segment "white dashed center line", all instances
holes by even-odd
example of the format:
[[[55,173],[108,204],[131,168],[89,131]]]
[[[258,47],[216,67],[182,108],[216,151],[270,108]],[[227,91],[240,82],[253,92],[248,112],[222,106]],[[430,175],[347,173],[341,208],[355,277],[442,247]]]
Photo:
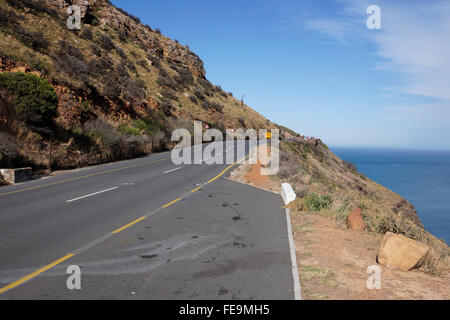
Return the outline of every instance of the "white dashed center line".
[[[165,172],[163,173],[165,174],[170,173],[181,169],[183,167],[179,167]]]
[[[96,195],[111,191],[120,188],[118,187],[115,187],[108,189],[97,192],[80,197],[70,200],[66,201],[66,203],[70,203],[73,202],[90,197]]]

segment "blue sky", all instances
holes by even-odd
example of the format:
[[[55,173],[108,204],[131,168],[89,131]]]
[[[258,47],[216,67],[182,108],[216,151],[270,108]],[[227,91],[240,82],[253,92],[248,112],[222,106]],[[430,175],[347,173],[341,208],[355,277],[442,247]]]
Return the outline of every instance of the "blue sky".
[[[357,0],[254,0],[250,1],[174,0],[169,1],[113,0],[115,5],[126,10],[154,28],[160,28],[165,35],[187,45],[204,60],[208,79],[238,97],[245,95],[247,104],[273,121],[305,135],[318,136],[331,146],[388,147],[410,149],[450,149],[450,3],[446,1],[399,0],[395,1]],[[382,30],[370,30],[366,27],[367,7],[374,4],[381,8]]]

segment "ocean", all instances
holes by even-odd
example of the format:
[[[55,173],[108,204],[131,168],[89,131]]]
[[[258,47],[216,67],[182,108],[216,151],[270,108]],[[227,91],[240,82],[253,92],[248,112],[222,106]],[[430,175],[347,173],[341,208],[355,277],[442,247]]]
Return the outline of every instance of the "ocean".
[[[450,152],[428,151],[409,151],[385,149],[347,148],[336,147],[331,150],[342,159],[353,163],[357,166],[359,171],[378,183],[401,195],[415,206],[422,222],[427,231],[449,243],[450,237]]]

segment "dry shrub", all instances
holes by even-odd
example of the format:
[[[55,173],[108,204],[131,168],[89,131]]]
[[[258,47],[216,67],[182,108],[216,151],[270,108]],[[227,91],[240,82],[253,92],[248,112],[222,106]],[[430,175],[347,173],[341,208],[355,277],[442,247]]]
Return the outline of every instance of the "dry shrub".
[[[148,145],[148,140],[138,136],[126,136],[122,135],[111,125],[104,119],[98,117],[96,120],[90,121],[85,125],[85,129],[90,137],[97,141],[97,143],[101,145],[102,149],[102,155],[108,160],[116,160],[127,159],[145,154],[147,143]]]
[[[0,175],[0,186],[8,185],[7,181],[4,180],[1,174]]]
[[[439,244],[434,241],[429,241],[429,245],[432,247],[429,253],[420,269],[422,271],[430,275],[439,276],[449,271],[449,267],[448,248],[444,248]]]
[[[111,39],[109,35],[103,34],[102,33],[98,39],[98,45],[107,51],[110,51],[115,48],[115,46]]]
[[[112,147],[119,144],[122,138],[115,128],[110,125],[106,120],[101,118],[96,118],[98,119],[90,121],[85,124],[85,130],[87,131],[88,135],[98,139],[102,140],[103,143],[109,147]]]
[[[303,199],[299,198],[297,198],[297,199],[290,203],[287,207],[289,209],[295,212],[300,212],[309,210],[308,209],[308,208],[305,204]]]

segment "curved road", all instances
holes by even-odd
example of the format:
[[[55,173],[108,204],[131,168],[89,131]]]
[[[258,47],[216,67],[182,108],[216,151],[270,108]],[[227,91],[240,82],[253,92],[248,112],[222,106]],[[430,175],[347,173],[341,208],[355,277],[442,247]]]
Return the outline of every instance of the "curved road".
[[[234,165],[173,165],[169,153],[161,153],[142,158],[73,171],[58,176],[0,189],[0,299],[294,299],[294,293],[286,221],[280,196],[224,179]],[[69,290],[66,285],[68,265],[75,265],[81,268],[81,290]],[[228,148],[223,144],[222,155],[232,152],[237,148]]]

